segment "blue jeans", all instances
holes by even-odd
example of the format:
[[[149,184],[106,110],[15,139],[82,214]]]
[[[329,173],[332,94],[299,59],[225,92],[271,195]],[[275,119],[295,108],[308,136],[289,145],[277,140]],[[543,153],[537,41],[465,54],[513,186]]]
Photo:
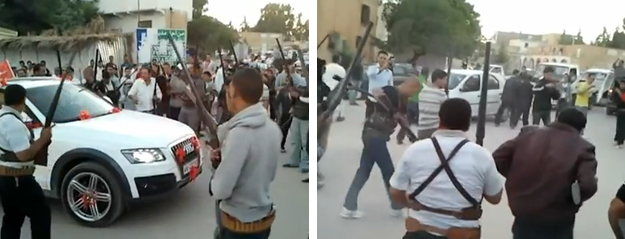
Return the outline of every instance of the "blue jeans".
[[[348,93],[348,98],[350,103],[356,103],[356,99],[357,95],[358,92],[355,90],[349,90]],[[354,81],[353,84],[354,84],[353,87],[359,88],[361,83],[360,81]]]
[[[292,150],[293,150],[290,160],[289,165],[298,165],[301,172],[302,171],[308,171],[309,167],[309,158],[308,154],[305,149],[307,142],[307,138],[309,125],[309,121],[300,119],[294,117],[291,124],[290,131],[293,146]]]
[[[344,207],[349,210],[358,210],[357,201],[358,195],[361,190],[369,178],[370,174],[373,169],[374,164],[377,164],[381,171],[385,187],[385,193],[388,195],[391,202],[391,208],[395,210],[403,208],[401,206],[393,202],[390,198],[389,191],[390,185],[389,181],[394,172],[394,167],[387,145],[387,140],[382,138],[371,138],[363,140],[364,146],[361,156],[360,165],[352,182],[344,201]]]

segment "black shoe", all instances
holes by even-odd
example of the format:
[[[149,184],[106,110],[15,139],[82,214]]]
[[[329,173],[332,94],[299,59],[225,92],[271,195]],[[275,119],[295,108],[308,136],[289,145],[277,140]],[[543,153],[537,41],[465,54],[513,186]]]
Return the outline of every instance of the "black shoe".
[[[288,163],[281,165],[285,168],[297,168],[300,166],[296,165],[292,165]]]
[[[500,125],[500,123],[495,123],[495,127],[499,127]]]
[[[350,102],[349,105],[354,106],[359,106],[359,104],[355,102]]]
[[[341,116],[339,116],[338,118],[337,116],[336,122],[341,122],[345,120],[345,118]]]
[[[281,149],[281,153],[286,153],[287,152],[286,149],[282,148]]]
[[[307,179],[303,179],[302,182],[305,183],[309,183],[309,178],[305,178]]]

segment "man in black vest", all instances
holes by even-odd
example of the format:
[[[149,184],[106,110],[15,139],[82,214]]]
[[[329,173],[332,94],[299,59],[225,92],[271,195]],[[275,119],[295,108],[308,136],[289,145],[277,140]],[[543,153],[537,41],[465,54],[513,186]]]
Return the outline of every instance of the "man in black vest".
[[[35,168],[33,161],[38,152],[50,142],[52,136],[50,128],[44,128],[39,138],[35,141],[32,130],[27,127],[22,118],[22,113],[25,108],[26,94],[26,89],[19,85],[10,85],[5,88],[4,105],[0,111],[0,197],[4,213],[0,238],[5,239],[21,239],[21,228],[26,216],[30,219],[32,239],[51,239],[51,214],[42,189],[33,176]]]

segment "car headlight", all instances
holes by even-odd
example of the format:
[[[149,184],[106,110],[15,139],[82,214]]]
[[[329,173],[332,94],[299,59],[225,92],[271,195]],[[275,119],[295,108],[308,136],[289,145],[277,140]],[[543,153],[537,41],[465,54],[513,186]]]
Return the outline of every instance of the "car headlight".
[[[165,157],[161,150],[156,148],[141,148],[137,149],[127,149],[120,151],[130,162],[134,164],[143,163],[150,163],[164,161]]]

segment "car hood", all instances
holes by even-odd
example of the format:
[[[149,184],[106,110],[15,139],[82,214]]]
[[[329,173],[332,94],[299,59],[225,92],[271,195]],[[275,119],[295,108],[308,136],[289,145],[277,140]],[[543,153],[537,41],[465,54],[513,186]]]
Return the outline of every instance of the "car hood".
[[[120,112],[91,119],[63,124],[61,128],[65,128],[78,138],[95,137],[100,141],[111,141],[108,143],[117,143],[132,147],[165,147],[174,142],[181,139],[195,134],[191,128],[184,124],[164,117],[127,110],[122,110]]]

